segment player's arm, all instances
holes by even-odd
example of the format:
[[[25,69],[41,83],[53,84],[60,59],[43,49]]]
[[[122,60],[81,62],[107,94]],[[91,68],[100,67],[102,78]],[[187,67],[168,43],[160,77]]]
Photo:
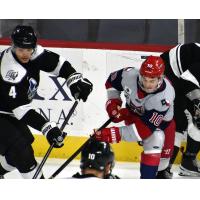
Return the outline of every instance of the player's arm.
[[[30,104],[30,100],[27,99],[27,95],[26,93],[27,91],[22,88],[17,87],[17,85],[11,85],[11,89],[9,93],[5,93],[3,98],[5,99],[3,100],[8,102],[9,108],[13,112],[14,116],[15,117],[19,120],[33,128],[42,132],[45,136],[50,144],[54,143],[54,147],[58,148],[63,146],[63,143],[64,137],[62,133],[56,125],[55,122],[51,122],[47,121],[44,117],[35,111]]]
[[[13,84],[8,84],[4,87],[9,90],[5,90],[5,91],[1,98],[2,98],[3,102],[7,102],[8,108],[10,110],[12,110],[13,115],[19,120],[35,129],[40,131],[45,135],[47,139],[50,144],[55,143],[54,147],[60,147],[63,145],[63,141],[64,137],[59,129],[56,125],[56,124],[52,122],[48,122],[45,118],[34,110],[33,110],[31,105],[29,104],[30,100],[27,99],[27,95],[26,93],[27,91],[22,88],[17,87],[17,85]]]
[[[46,120],[43,116],[38,113],[28,104],[27,105],[23,105],[13,109],[13,114],[14,112],[15,117],[27,125],[28,125],[35,129],[40,131],[44,134],[48,141],[50,145],[54,143],[54,147],[59,148],[63,146],[64,145],[63,142],[65,136],[63,134],[57,126],[55,122],[50,122]]]
[[[147,138],[151,135],[152,135],[156,128],[161,128],[161,124],[163,123],[163,116],[161,116],[165,113],[157,113],[155,110],[151,118],[148,118],[148,122],[143,119],[137,115],[133,115],[132,117],[134,118],[134,124],[129,125],[127,126],[115,127],[105,128],[100,131],[98,131],[95,133],[95,137],[97,140],[112,143],[117,143],[121,141],[121,140],[126,141],[141,141]]]
[[[166,109],[162,109],[162,111],[153,109],[149,110],[146,111],[143,116],[140,116],[136,114],[133,114],[129,116],[133,121],[135,123],[128,126],[115,127],[107,128],[103,129],[95,134],[96,139],[100,141],[105,141],[111,143],[117,143],[121,141],[121,140],[128,141],[141,141],[147,138],[158,128],[162,130],[164,130],[168,125],[172,119],[173,117],[173,104],[166,106]]]
[[[55,143],[54,147],[60,147],[63,145],[63,141],[64,137],[63,137],[61,132],[57,126],[56,127],[55,123],[49,122],[41,115],[34,110],[32,108],[30,104],[29,105],[30,101],[27,98],[26,90],[23,90],[23,88],[19,89],[16,84],[9,84],[5,85],[5,89],[7,89],[1,97],[3,102],[7,102],[7,103],[9,110],[12,110],[13,115],[19,120],[35,129],[40,131],[45,135],[47,139],[50,144]],[[46,128],[46,127],[48,127],[48,132]]]
[[[65,78],[67,81],[67,85],[69,88],[73,97],[76,99],[81,99],[85,102],[87,99],[93,88],[93,84],[86,78],[83,78],[82,74],[77,72],[76,71],[74,67],[66,59],[54,52],[44,49],[40,46],[38,46],[37,50],[35,53],[35,57],[33,57],[33,61],[36,66],[40,66],[40,70],[42,70],[51,74],[55,76]]]
[[[178,66],[181,72],[180,79],[180,85],[183,85],[185,94],[186,94],[190,91],[194,90],[200,87],[200,73],[199,69],[200,63],[199,57],[200,51],[200,44],[198,43],[189,43],[181,45],[180,46],[179,51],[177,52],[175,60],[176,58],[177,60]]]
[[[121,114],[120,111],[122,105],[122,101],[120,96],[122,91],[123,91],[122,80],[122,76],[124,69],[122,69],[111,73],[108,78],[105,84],[106,89],[107,93],[107,99],[108,99],[106,103],[106,109],[109,116],[112,120],[113,122],[117,123],[123,120],[122,116],[122,112]]]
[[[61,77],[66,79],[74,73],[76,72],[76,71],[68,61],[64,58],[58,54],[56,53],[43,48],[42,46],[38,45],[37,44],[37,48],[33,55],[32,60],[35,66],[39,66],[40,68],[40,70],[47,72],[55,76]]]
[[[122,81],[122,76],[124,69],[122,69],[111,73],[108,78],[105,84],[106,89],[107,91],[107,95],[108,99],[118,99],[122,100],[121,99],[120,95],[123,90]]]

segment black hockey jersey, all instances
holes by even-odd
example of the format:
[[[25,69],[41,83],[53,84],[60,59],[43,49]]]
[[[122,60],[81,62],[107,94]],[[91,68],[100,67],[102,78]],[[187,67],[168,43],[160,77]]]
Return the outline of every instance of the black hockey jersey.
[[[83,179],[87,178],[85,179],[90,178],[94,178],[99,179],[99,178],[92,174],[81,174],[78,172],[71,177],[73,178]],[[120,179],[117,175],[109,174],[108,174],[103,178],[106,179]]]
[[[171,67],[171,69],[175,76],[179,78],[179,79],[183,79],[188,81],[195,85],[198,89],[200,86],[200,44],[198,43],[188,43],[186,44],[180,44],[176,46],[170,50],[161,54],[161,59],[162,57],[165,62],[166,66],[166,68]],[[170,75],[168,72],[168,77],[170,80]],[[168,70],[167,68],[166,71]]]
[[[12,51],[12,48],[8,48],[1,53],[0,60],[0,114],[8,114],[13,116],[20,120],[31,110],[31,106],[29,105],[33,98],[36,92],[39,85],[40,79],[40,70],[47,72],[53,75],[67,79],[72,73],[76,72],[75,70],[68,61],[57,54],[53,52],[49,51],[45,49],[42,46],[38,45],[32,56],[29,62],[25,64],[20,62]]]
[[[92,179],[90,178],[95,179],[99,179],[99,178],[92,174],[81,174],[78,172],[72,176],[72,178],[81,179],[89,179],[87,178]]]

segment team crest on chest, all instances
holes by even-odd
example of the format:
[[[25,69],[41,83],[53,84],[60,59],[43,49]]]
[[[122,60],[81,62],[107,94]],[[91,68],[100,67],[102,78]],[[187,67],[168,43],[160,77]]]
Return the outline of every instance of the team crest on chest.
[[[31,100],[32,100],[37,90],[37,81],[35,79],[31,78],[30,80],[29,78],[29,84],[28,95],[28,99]]]
[[[136,113],[141,116],[143,115],[145,111],[144,106],[140,105],[142,106],[136,106],[131,100],[129,105],[131,110],[135,113]]]

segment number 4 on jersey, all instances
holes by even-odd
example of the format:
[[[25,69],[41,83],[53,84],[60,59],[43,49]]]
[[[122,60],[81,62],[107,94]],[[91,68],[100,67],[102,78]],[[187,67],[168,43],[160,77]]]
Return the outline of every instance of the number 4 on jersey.
[[[13,97],[11,98],[16,98],[17,93],[16,92],[15,86],[11,86],[9,93],[9,96]]]

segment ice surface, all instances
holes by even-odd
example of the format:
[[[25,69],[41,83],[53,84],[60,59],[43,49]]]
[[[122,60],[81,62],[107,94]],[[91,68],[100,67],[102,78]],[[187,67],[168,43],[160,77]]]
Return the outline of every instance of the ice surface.
[[[139,179],[140,175],[139,167],[139,163],[131,162],[116,162],[113,170],[113,174],[118,175],[120,178],[125,179]],[[63,159],[48,159],[43,168],[43,172],[45,177],[48,178],[66,161]],[[61,179],[70,177],[77,172],[81,171],[80,170],[79,165],[79,160],[74,160],[62,171],[55,177],[57,178],[61,178]],[[10,179],[19,179],[22,177],[21,176],[16,169],[14,171],[7,174],[6,174],[5,178]],[[178,165],[174,165],[172,169],[172,170],[174,174],[173,178],[176,179],[188,179],[188,177],[183,177],[178,175],[178,171],[179,167]],[[40,164],[41,160],[42,159],[37,159]],[[195,178],[199,178],[200,180],[200,177],[193,177]]]

